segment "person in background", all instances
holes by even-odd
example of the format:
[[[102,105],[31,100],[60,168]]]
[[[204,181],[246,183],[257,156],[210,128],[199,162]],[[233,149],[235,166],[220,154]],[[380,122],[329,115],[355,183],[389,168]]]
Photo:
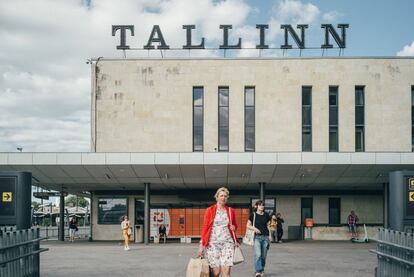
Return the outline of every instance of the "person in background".
[[[162,223],[159,227],[159,239],[160,241],[162,237],[164,239],[164,243],[166,243],[167,234],[166,231],[166,226],[163,224]]]
[[[254,231],[255,235],[253,248],[254,254],[254,258],[255,276],[258,277],[264,276],[264,272],[266,261],[267,252],[269,248],[271,239],[270,232],[268,225],[271,218],[269,214],[264,211],[265,208],[263,200],[257,200],[254,206],[254,213],[251,214],[247,222],[246,228]]]
[[[357,223],[359,220],[359,219],[354,210],[351,210],[351,211],[347,219],[348,223],[349,231],[350,235],[352,238],[356,238],[357,236]]]
[[[282,243],[283,229],[284,220],[281,213],[277,213],[276,217],[277,221],[277,241],[278,243]]]
[[[129,231],[130,223],[127,216],[126,215],[122,217],[121,227],[124,240],[124,249],[125,251],[129,251],[130,250],[129,243]]]
[[[276,215],[272,215],[272,217],[269,224],[269,228],[271,237],[272,238],[271,241],[273,243],[277,241],[276,238],[277,222],[277,220]]]
[[[72,217],[69,222],[69,241],[73,243],[75,238],[75,232],[78,230],[76,218],[74,217]]]
[[[236,218],[234,209],[231,208],[226,205],[229,197],[229,189],[222,187],[217,190],[215,195],[216,203],[207,208],[205,213],[201,236],[200,247],[198,252],[198,256],[203,256],[205,254],[214,277],[222,276],[223,277],[231,277],[231,268],[233,265],[233,261],[235,245],[238,244],[237,238],[233,235],[237,228]]]

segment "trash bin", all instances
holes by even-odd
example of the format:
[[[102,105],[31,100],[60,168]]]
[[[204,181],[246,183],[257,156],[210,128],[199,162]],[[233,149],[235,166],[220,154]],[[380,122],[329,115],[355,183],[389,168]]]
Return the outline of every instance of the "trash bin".
[[[135,225],[135,242],[138,243],[142,243],[143,241],[143,225]]]

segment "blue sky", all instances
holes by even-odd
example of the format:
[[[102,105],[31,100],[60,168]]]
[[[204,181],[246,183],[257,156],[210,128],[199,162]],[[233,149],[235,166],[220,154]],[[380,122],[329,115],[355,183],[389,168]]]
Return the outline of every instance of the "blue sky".
[[[244,47],[256,47],[259,37],[255,24],[270,24],[266,34],[266,42],[272,47],[279,47],[284,42],[280,24],[309,24],[306,34],[306,46],[319,48],[323,41],[323,30],[319,27],[323,23],[333,24],[344,23],[351,25],[347,31],[347,45],[344,56],[414,56],[414,1],[408,0],[385,1],[381,0],[316,0],[312,1],[296,0],[197,0],[125,0],[121,1],[105,0],[32,0],[0,1],[0,152],[16,152],[17,147],[23,148],[23,152],[77,152],[90,150],[90,66],[85,63],[88,58],[100,56],[122,58],[123,52],[116,49],[120,36],[111,36],[111,25],[135,25],[135,37],[127,37],[131,47],[142,48],[148,39],[153,25],[160,25],[164,36],[171,47],[181,47],[185,42],[185,32],[181,26],[185,24],[194,24],[198,27],[194,34],[194,43],[204,36],[208,47],[218,47],[222,41],[222,33],[219,24],[232,24],[231,43],[241,36]],[[195,56],[223,56],[220,52],[207,50],[203,52],[191,52]],[[232,56],[257,56],[257,50],[233,52]],[[136,58],[148,55],[145,51],[128,51],[126,56]],[[322,50],[304,50],[302,56],[321,56]],[[265,55],[279,58],[281,51],[268,50]],[[332,49],[327,55],[338,56],[338,50]],[[188,54],[169,51],[167,56]],[[153,51],[150,56],[159,57],[160,51]],[[298,53],[293,50],[288,52],[289,57]]]

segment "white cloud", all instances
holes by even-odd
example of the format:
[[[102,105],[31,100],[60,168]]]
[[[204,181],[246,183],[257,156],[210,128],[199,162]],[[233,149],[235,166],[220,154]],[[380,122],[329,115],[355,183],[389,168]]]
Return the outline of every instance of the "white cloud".
[[[329,11],[331,12],[324,13],[322,19],[324,20],[322,21],[329,22],[334,22],[338,20],[343,16],[343,14],[336,11]]]
[[[139,1],[131,0],[118,1],[106,0],[92,1],[87,5],[89,1],[69,0],[64,1],[50,0],[26,1],[22,0],[0,1],[0,90],[0,151],[16,151],[16,147],[23,147],[23,151],[89,151],[90,133],[90,76],[89,67],[85,63],[87,58],[103,56],[108,57],[121,57],[123,52],[115,50],[120,36],[111,37],[111,25],[122,25],[131,24],[135,26],[135,37],[128,37],[128,43],[133,47],[142,48],[148,39],[152,26],[156,24],[160,25],[165,38],[171,47],[181,47],[185,42],[185,32],[181,26],[185,24],[197,24],[197,29],[194,33],[194,42],[204,36],[208,45],[217,47],[223,38],[219,24],[233,24],[234,28],[243,27],[251,8],[242,0],[217,1],[209,0],[199,0],[196,5],[192,0],[143,0]],[[218,55],[217,51],[207,51],[203,53],[194,52],[194,55]],[[128,51],[128,55],[140,55]]]
[[[404,46],[402,50],[397,53],[397,56],[414,56],[414,41],[410,44],[412,45],[408,45]]]

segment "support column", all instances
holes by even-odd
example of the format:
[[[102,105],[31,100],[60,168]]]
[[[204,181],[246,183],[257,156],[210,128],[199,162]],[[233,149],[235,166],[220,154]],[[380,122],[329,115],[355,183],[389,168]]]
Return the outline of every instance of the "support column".
[[[260,184],[259,182],[260,194],[260,200],[265,201],[265,184],[266,183],[262,182]]]
[[[93,241],[93,231],[92,218],[93,204],[94,206],[93,195],[94,197],[92,190],[90,193],[90,204],[89,215],[89,219],[88,221],[90,226],[89,231],[89,236],[88,240],[91,241]],[[87,215],[86,213],[85,218],[86,220]]]
[[[145,189],[145,193],[144,191],[145,196],[144,207],[144,242],[147,246],[149,244],[150,232],[150,183],[144,183]]]
[[[383,183],[383,224],[384,228],[388,228],[388,203],[389,199],[388,192],[388,183]]]
[[[65,199],[64,193],[62,190],[60,193],[60,202],[59,206],[60,210],[59,219],[59,241],[64,241],[64,235],[65,227],[64,225],[65,221],[64,217]]]

